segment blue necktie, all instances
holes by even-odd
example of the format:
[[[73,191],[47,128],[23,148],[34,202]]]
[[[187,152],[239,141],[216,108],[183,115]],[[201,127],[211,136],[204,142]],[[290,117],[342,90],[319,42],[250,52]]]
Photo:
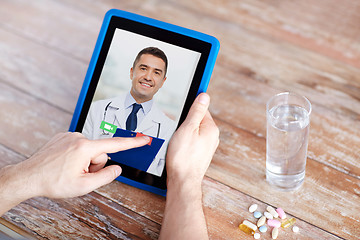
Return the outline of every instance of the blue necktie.
[[[141,104],[134,103],[133,106],[133,108],[127,119],[126,124],[126,130],[134,131],[137,127],[137,113],[142,106],[141,105]]]

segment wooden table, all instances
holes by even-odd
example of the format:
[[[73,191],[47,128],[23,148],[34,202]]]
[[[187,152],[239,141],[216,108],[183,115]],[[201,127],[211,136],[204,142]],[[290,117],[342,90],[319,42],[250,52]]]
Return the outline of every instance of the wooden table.
[[[245,219],[254,220],[247,207],[256,202],[263,211],[267,205],[279,206],[296,219],[301,232],[295,234],[289,229],[281,230],[278,239],[360,239],[360,28],[360,2],[355,0],[323,0],[319,1],[299,0],[254,0],[230,1],[208,0],[134,0],[130,1],[52,0],[27,1],[23,0],[2,0],[0,4],[0,167],[25,160],[58,132],[67,131],[105,12],[109,9],[116,8],[133,12],[214,35],[221,41],[221,48],[208,91],[212,98],[210,110],[221,131],[219,147],[203,182],[203,205],[211,239],[254,239],[240,231],[237,226]],[[5,214],[2,218],[38,239],[154,239],[158,237],[164,210],[165,198],[116,182],[108,185],[82,197],[60,200],[41,198],[30,199]],[[286,193],[273,190],[265,181],[266,130],[265,103],[272,95],[285,91],[291,91],[308,97],[313,104],[305,181],[301,189],[295,192]],[[269,232],[262,234],[262,239],[271,239]]]

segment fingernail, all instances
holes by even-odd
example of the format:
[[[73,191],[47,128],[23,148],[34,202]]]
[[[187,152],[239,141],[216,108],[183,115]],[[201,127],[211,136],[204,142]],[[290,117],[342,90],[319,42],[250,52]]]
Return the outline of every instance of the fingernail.
[[[207,105],[209,102],[209,96],[206,94],[200,94],[198,100],[199,103],[205,105]]]
[[[116,167],[115,170],[116,176],[119,176],[120,175],[122,170],[121,167]]]
[[[150,137],[148,136],[143,136],[143,137],[147,142],[150,141]]]

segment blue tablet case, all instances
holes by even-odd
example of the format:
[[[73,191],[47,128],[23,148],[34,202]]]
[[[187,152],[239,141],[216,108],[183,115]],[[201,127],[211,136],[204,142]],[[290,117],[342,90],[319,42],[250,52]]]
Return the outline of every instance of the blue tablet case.
[[[95,47],[85,78],[79,97],[73,116],[70,126],[69,131],[75,132],[76,129],[90,84],[96,64],[97,63],[104,40],[110,21],[113,16],[123,18],[164,29],[197,39],[210,43],[211,47],[202,78],[197,94],[204,92],[206,92],[215,63],[217,55],[219,51],[220,45],[219,41],[215,37],[199,32],[164,22],[124,11],[115,9],[111,9],[105,15]],[[166,189],[162,189],[139,182],[125,177],[119,176],[116,180],[120,181],[138,188],[164,196],[166,196]]]
[[[108,156],[114,161],[146,172],[163,144],[165,140],[158,138],[152,137],[151,145],[145,145],[141,147],[126,150],[115,153],[109,153]],[[117,128],[116,132],[112,137],[136,137],[137,133],[119,128]]]

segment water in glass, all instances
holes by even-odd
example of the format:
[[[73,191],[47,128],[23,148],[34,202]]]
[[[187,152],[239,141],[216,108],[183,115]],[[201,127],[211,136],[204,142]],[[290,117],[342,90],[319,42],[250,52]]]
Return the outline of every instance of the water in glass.
[[[267,132],[266,177],[267,181],[281,190],[294,190],[300,187],[305,177],[305,171],[309,129],[309,113],[301,106],[284,104],[275,106],[267,113]]]

